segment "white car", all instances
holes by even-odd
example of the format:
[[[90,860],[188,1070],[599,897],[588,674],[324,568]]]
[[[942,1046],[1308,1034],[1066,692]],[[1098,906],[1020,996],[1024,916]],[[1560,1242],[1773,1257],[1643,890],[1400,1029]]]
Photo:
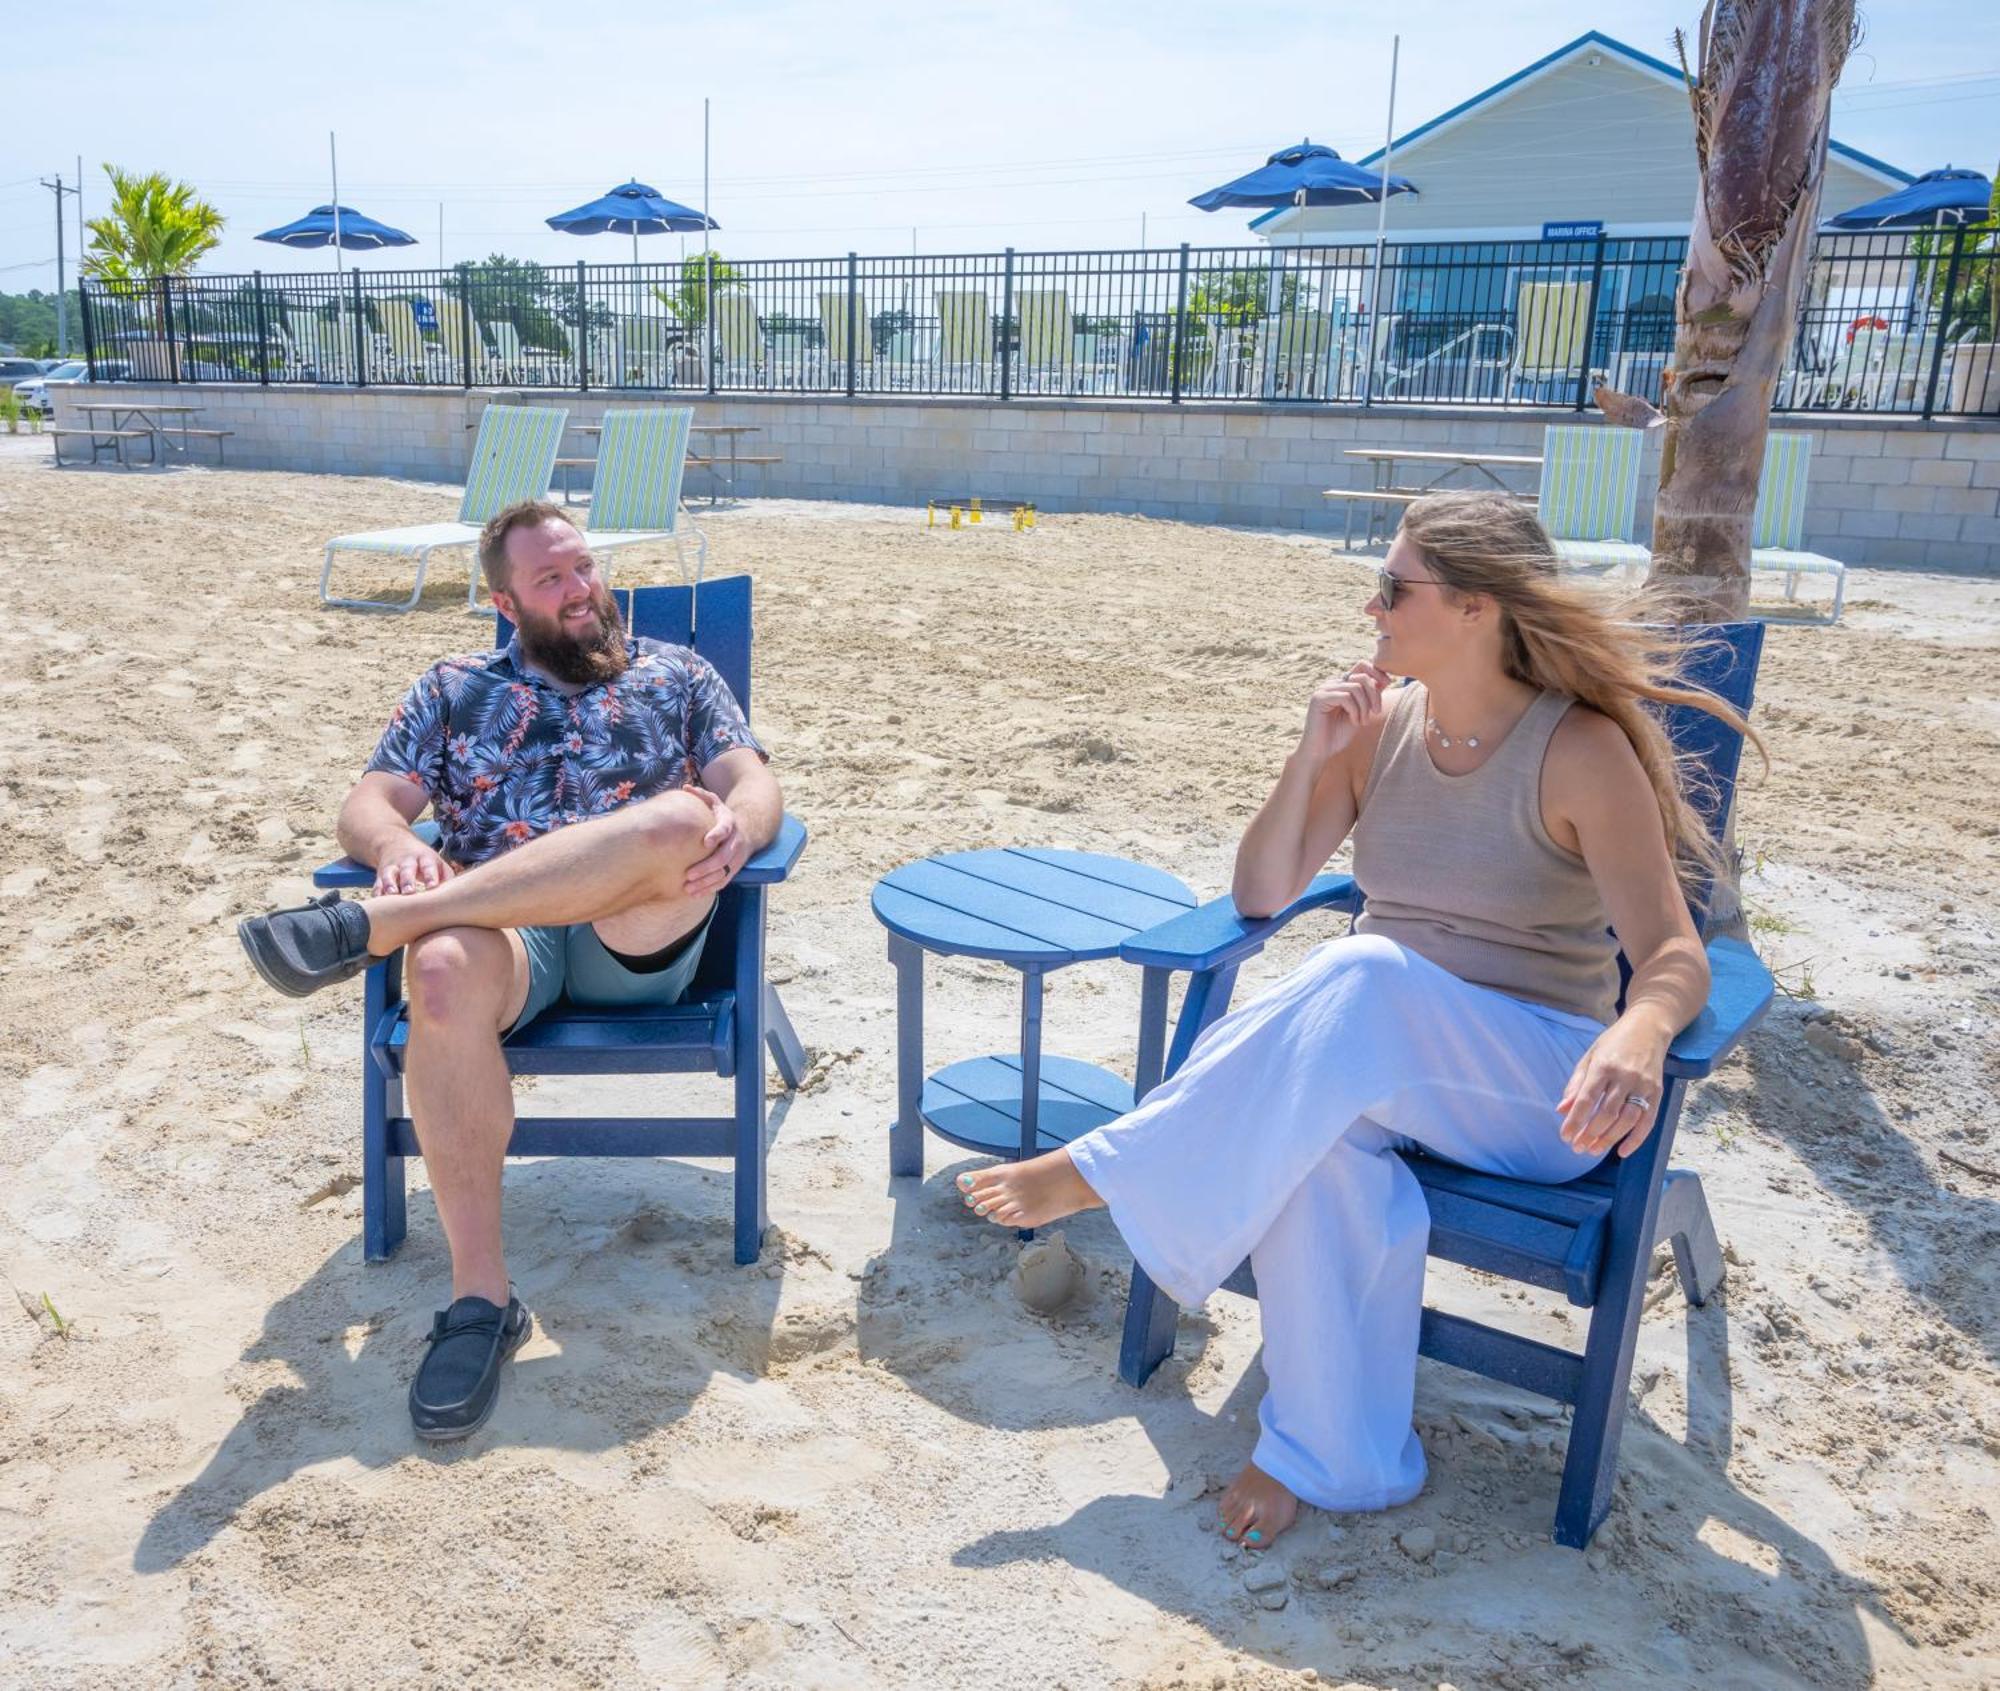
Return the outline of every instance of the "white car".
[[[45,417],[53,413],[53,402],[47,391],[48,384],[74,382],[88,379],[88,364],[81,360],[71,360],[59,364],[44,374],[14,383],[13,392],[24,408],[36,411]]]

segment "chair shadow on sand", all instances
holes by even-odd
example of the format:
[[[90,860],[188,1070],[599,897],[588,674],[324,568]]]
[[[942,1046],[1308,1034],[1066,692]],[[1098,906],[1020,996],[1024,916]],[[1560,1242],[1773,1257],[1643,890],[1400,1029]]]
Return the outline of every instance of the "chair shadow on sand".
[[[1847,1205],[1868,1230],[1871,1242],[1890,1259],[1909,1294],[2000,1364],[2000,1313],[1991,1279],[1981,1282],[1977,1267],[1991,1264],[2000,1245],[2000,1199],[1945,1186],[1859,1076],[1852,1087],[1839,1090],[1837,1104],[1794,1098],[1783,1108],[1760,1107],[1759,1098],[1797,1085],[1780,1064],[1778,1040],[1796,1040],[1796,1030],[1788,1024],[1767,1026],[1746,1042],[1744,1069],[1728,1071],[1723,1081],[1747,1070],[1749,1085],[1737,1098],[1737,1112],[1780,1139],[1806,1164],[1823,1189]],[[1808,1051],[1801,1061],[1821,1064],[1827,1078],[1837,1074],[1836,1062]]]
[[[1393,1537],[1414,1523],[1468,1528],[1479,1541],[1512,1534],[1526,1549],[1454,1571],[1450,1585],[1379,1590],[1385,1611],[1407,1609],[1408,1633],[1391,1624],[1381,1643],[1401,1654],[1373,1666],[1406,1674],[1427,1663],[1419,1630],[1440,1601],[1498,1603],[1519,1620],[1489,1667],[1544,1684],[1575,1676],[1590,1642],[1564,1610],[1586,1562],[1550,1538],[1567,1425],[1552,1404],[1426,1360],[1419,1366],[1418,1423],[1449,1430],[1453,1412],[1504,1427],[1503,1408],[1539,1406],[1541,1440],[1499,1449],[1434,1437],[1425,1495],[1403,1510],[1340,1517],[1337,1544],[1310,1518],[1275,1556],[1287,1565],[1349,1564],[1357,1579],[1336,1593],[1296,1592],[1289,1616],[1258,1612],[1198,1523],[1213,1514],[1212,1480],[1240,1468],[1255,1442],[1262,1367],[1248,1368],[1213,1413],[1195,1403],[1189,1388],[1215,1326],[1203,1312],[1183,1312],[1177,1353],[1137,1392],[1116,1377],[1127,1251],[1102,1213],[1061,1224],[1068,1240],[1096,1268],[1075,1311],[1048,1323],[1025,1312],[1002,1277],[977,1267],[996,1256],[986,1241],[1013,1237],[965,1219],[951,1177],[976,1162],[959,1158],[916,1183],[897,1181],[895,1239],[883,1255],[885,1288],[861,1303],[860,1349],[940,1407],[984,1427],[1045,1431],[1135,1418],[1171,1480],[1165,1494],[1107,1493],[1047,1527],[993,1533],[964,1545],[953,1559],[962,1568],[1057,1560],[1094,1573],[1164,1611],[1183,1616],[1225,1644],[1291,1668],[1312,1664],[1300,1652],[1332,1641],[1336,1624],[1369,1610],[1371,1574],[1388,1558],[1401,1565]],[[1769,1683],[1867,1684],[1871,1670],[1862,1610],[1894,1629],[1876,1587],[1841,1569],[1825,1548],[1734,1483],[1728,1472],[1736,1437],[1728,1361],[1729,1283],[1707,1307],[1686,1312],[1686,1438],[1638,1404],[1627,1417],[1618,1504],[1597,1543],[1642,1537],[1664,1561],[1671,1588],[1650,1606],[1658,1670],[1693,1673],[1682,1639],[1666,1634],[1686,1604],[1734,1620],[1745,1640],[1736,1669],[1770,1674]],[[1019,1354],[1015,1392],[981,1390],[932,1344],[911,1341],[894,1281],[926,1274],[945,1298],[985,1299],[962,1323],[989,1365],[996,1347]],[[1039,1383],[1060,1378],[1067,1398],[1092,1404],[1088,1415],[1063,1415]],[[1475,1672],[1477,1662],[1429,1661],[1444,1679]],[[1785,1636],[1782,1604],[1797,1599],[1805,1616],[1792,1636]],[[1187,1577],[1187,1550],[1206,1551],[1201,1579]]]
[[[536,1331],[508,1368],[501,1400],[489,1424],[462,1444],[423,1445],[410,1430],[404,1400],[436,1310],[448,1299],[449,1260],[428,1188],[411,1190],[408,1240],[388,1263],[362,1264],[358,1235],[329,1256],[311,1278],[273,1304],[243,1363],[286,1367],[296,1381],[264,1386],[200,1472],[154,1515],[135,1550],[133,1567],[143,1574],[172,1568],[204,1548],[255,1499],[313,1465],[344,1459],[375,1471],[406,1460],[473,1461],[494,1448],[545,1448],[587,1453],[617,1448],[679,1420],[718,1373],[748,1380],[762,1374],[783,1283],[786,1244],[773,1228],[758,1265],[734,1266],[731,1174],[676,1160],[564,1160],[510,1164],[504,1188],[510,1265],[518,1293],[536,1317]],[[790,1102],[773,1102],[768,1131],[774,1137]]]

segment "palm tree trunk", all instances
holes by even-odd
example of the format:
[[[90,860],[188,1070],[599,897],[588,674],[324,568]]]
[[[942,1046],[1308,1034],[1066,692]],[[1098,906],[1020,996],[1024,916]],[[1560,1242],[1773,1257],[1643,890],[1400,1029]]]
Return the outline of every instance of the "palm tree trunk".
[[[1853,0],[1708,0],[1701,23],[1699,72],[1689,74],[1701,177],[1689,247],[1677,294],[1674,376],[1663,403],[1665,430],[1653,532],[1653,580],[1677,592],[1688,620],[1722,620],[1741,615],[1748,605],[1750,533],[1772,402],[1809,266],[1826,158],[1831,94],[1855,37]]]

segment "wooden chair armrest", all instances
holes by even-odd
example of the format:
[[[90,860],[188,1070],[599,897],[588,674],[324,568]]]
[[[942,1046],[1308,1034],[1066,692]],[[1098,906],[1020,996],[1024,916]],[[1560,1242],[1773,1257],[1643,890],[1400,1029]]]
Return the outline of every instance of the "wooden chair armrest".
[[[1120,946],[1121,959],[1141,966],[1203,972],[1234,964],[1258,952],[1268,940],[1298,916],[1317,909],[1342,909],[1352,913],[1360,908],[1360,893],[1350,875],[1329,872],[1319,875],[1295,901],[1269,918],[1253,919],[1242,916],[1226,895],[1133,935]]]

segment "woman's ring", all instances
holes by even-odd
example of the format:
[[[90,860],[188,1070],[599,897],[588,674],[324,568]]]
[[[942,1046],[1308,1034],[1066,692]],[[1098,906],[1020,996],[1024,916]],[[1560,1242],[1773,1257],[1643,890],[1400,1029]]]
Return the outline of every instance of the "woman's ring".
[[[1642,1111],[1651,1107],[1651,1099],[1641,1094],[1633,1093],[1626,1095],[1625,1101],[1627,1105]]]

